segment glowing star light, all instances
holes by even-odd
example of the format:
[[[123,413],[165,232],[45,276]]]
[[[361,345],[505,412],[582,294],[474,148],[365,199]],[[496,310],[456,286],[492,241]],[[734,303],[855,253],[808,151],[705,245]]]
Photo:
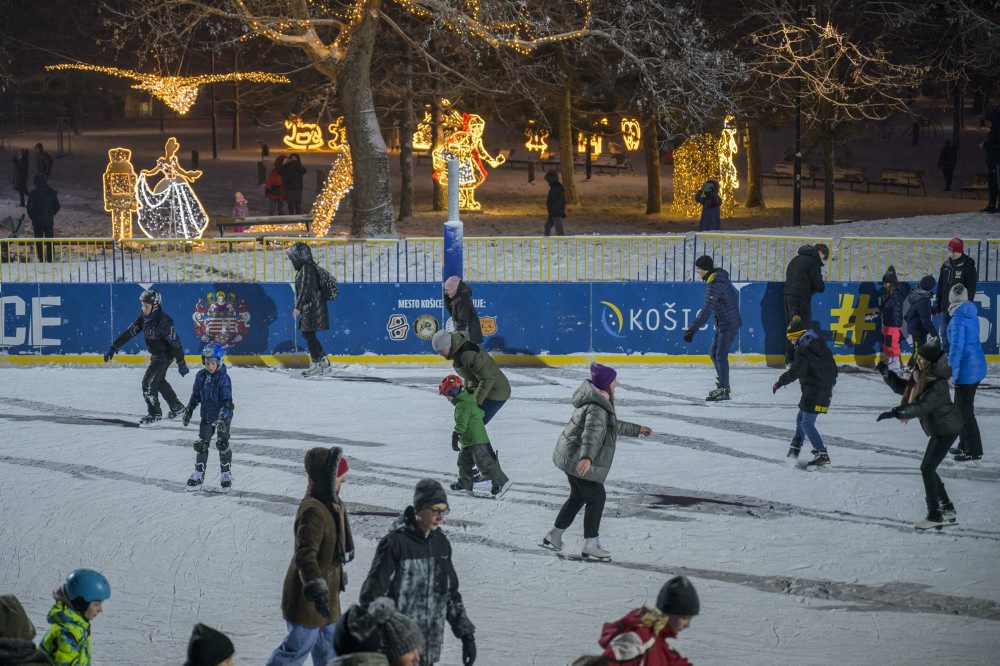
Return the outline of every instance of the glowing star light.
[[[136,195],[136,186],[138,178],[131,163],[131,150],[120,147],[108,150],[109,163],[103,176],[104,210],[111,213],[114,240],[124,240],[132,237],[132,215],[141,207]]]
[[[433,178],[447,188],[447,158],[453,157],[458,159],[459,169],[459,207],[463,210],[481,210],[481,205],[475,198],[475,190],[486,180],[487,176],[483,161],[496,168],[502,165],[507,159],[502,155],[493,158],[485,149],[482,140],[485,123],[481,116],[474,114],[463,114],[463,128],[453,133],[445,139],[444,145],[435,148],[432,152]]]
[[[135,193],[139,204],[138,223],[143,232],[150,238],[178,238],[193,239],[200,238],[209,222],[209,218],[190,184],[202,176],[202,172],[197,170],[187,170],[180,166],[177,156],[179,144],[175,137],[170,137],[165,144],[164,155],[157,159],[155,168],[141,170],[135,185]],[[160,178],[153,187],[149,187],[149,178],[159,173]]]
[[[639,121],[633,118],[622,118],[620,123],[622,138],[626,149],[631,151],[639,149],[641,141],[641,129]]]
[[[45,70],[76,70],[97,72],[121,78],[130,78],[139,81],[133,88],[147,91],[175,111],[182,115],[186,114],[196,101],[199,86],[229,81],[247,81],[255,83],[290,83],[288,77],[261,72],[249,72],[185,77],[169,76],[142,73],[123,69],[83,64],[60,64],[47,66]]]

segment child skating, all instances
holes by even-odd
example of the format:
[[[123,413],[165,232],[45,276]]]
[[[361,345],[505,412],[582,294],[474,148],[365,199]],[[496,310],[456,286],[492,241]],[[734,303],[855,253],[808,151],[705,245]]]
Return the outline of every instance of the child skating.
[[[807,330],[807,324],[796,315],[787,327],[786,336],[794,348],[794,359],[790,368],[782,374],[772,388],[773,393],[796,380],[800,382],[801,394],[795,432],[786,457],[798,459],[804,438],[808,438],[813,448],[813,459],[805,466],[811,469],[831,464],[828,452],[815,425],[818,415],[828,412],[838,372],[834,358],[826,343],[811,330]]]
[[[202,356],[204,368],[197,373],[191,397],[184,412],[183,425],[187,426],[190,422],[195,409],[200,405],[199,439],[193,444],[196,454],[196,467],[186,483],[193,489],[200,487],[204,481],[211,437],[215,434],[221,469],[220,484],[225,490],[231,487],[233,479],[231,471],[232,452],[229,444],[230,426],[233,415],[232,386],[224,361],[225,351],[219,344],[209,344],[203,349]]]
[[[910,290],[907,282],[899,282],[894,267],[890,265],[882,279],[882,287],[881,306],[864,317],[869,322],[881,317],[882,331],[882,350],[883,360],[891,371],[897,374],[901,374],[903,370],[900,358],[901,354],[900,340],[902,336],[901,330],[904,322],[903,307]]]
[[[475,397],[463,388],[461,376],[449,375],[442,380],[439,389],[439,394],[444,395],[454,406],[454,431],[458,436],[458,442],[452,441],[453,450],[459,451],[458,462],[459,480],[451,485],[451,490],[472,492],[474,467],[478,466],[484,477],[492,482],[491,493],[494,498],[502,498],[512,483],[502,470],[498,461],[489,453],[489,440],[483,421],[484,412],[476,403]]]
[[[183,378],[189,371],[185,361],[183,348],[176,333],[173,320],[162,311],[160,293],[153,289],[147,289],[140,294],[141,313],[123,333],[116,338],[104,356],[104,362],[110,362],[116,353],[133,337],[142,331],[151,359],[142,381],[142,389],[149,413],[138,421],[141,427],[161,421],[162,413],[158,395],[162,395],[169,405],[168,419],[174,419],[183,412],[184,407],[165,377],[171,361],[176,359],[179,373]]]

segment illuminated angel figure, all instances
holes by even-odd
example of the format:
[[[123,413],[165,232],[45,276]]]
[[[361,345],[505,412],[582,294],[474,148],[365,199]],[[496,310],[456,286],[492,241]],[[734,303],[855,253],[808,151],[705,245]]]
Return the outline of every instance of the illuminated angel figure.
[[[458,158],[459,168],[459,207],[463,210],[481,210],[481,205],[475,198],[475,190],[486,180],[487,176],[483,161],[496,168],[502,165],[506,159],[502,154],[494,158],[488,153],[482,143],[482,137],[486,122],[477,114],[463,114],[463,127],[446,138],[443,145],[435,148],[432,153],[433,177],[440,182],[447,184],[447,158],[452,157]]]
[[[155,169],[141,169],[136,185],[136,195],[141,205],[138,212],[138,225],[149,238],[199,238],[210,220],[190,184],[202,176],[202,172],[198,170],[187,170],[180,166],[177,156],[179,144],[173,136],[166,142],[163,156],[157,158]],[[148,179],[156,174],[162,175],[153,188],[149,188]]]

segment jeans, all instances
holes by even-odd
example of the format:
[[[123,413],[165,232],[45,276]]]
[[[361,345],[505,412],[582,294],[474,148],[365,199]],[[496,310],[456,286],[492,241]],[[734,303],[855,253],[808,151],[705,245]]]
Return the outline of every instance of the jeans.
[[[506,400],[498,400],[486,399],[480,407],[484,412],[483,422],[485,427],[490,421],[503,406],[506,402]],[[497,457],[491,443],[487,443],[487,448],[491,456],[496,460]]]
[[[962,415],[963,424],[959,439],[958,448],[974,457],[983,455],[982,441],[980,431],[974,410],[975,395],[979,384],[955,384],[955,403]]]
[[[948,454],[950,446],[955,440],[957,435],[940,436],[934,435],[929,440],[920,466],[920,470],[925,489],[925,496],[929,513],[939,513],[941,504],[950,504],[950,500],[945,490],[944,485],[936,471],[939,465]]]
[[[800,442],[807,436],[814,450],[825,453],[827,450],[815,425],[818,414],[804,411],[800,409],[797,416],[794,438]]]
[[[316,331],[303,331],[302,334],[306,342],[312,362],[319,362],[325,355],[322,345],[318,340]]]
[[[284,201],[282,200],[269,199],[269,207],[268,214],[269,216],[280,215],[284,214]]]
[[[335,622],[318,628],[304,626],[286,621],[288,632],[282,644],[273,651],[265,666],[301,666],[311,654],[314,666],[326,666],[336,655],[333,648],[333,634]]]
[[[606,498],[604,486],[600,483],[583,479],[567,474],[571,489],[571,494],[560,510],[555,522],[555,527],[559,529],[566,529],[571,525],[581,508],[585,507],[584,524],[584,538],[597,538]]]
[[[951,317],[947,311],[947,306],[941,312],[941,322],[939,330],[939,337],[942,350],[947,353],[950,345],[947,336],[947,330]]]
[[[719,382],[723,388],[730,388],[729,375],[729,361],[728,356],[734,340],[738,332],[738,329],[727,331],[716,329],[712,344],[709,353],[715,367],[717,377]]]
[[[173,359],[155,356],[151,358],[150,364],[143,377],[142,384],[143,396],[147,404],[148,414],[158,416],[162,413],[158,396],[162,395],[167,402],[170,409],[179,409],[183,407],[171,386],[165,379],[166,373]]]

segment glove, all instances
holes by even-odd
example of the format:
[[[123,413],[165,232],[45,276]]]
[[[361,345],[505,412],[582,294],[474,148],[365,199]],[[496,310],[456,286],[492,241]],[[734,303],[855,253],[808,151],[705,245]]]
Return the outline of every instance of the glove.
[[[230,421],[225,419],[219,419],[216,425],[216,429],[217,435],[219,439],[226,439],[228,440],[230,432]]]
[[[879,315],[879,313],[877,310],[866,314],[864,318],[865,322],[871,322],[877,319]]]
[[[692,330],[688,330],[684,332],[683,338],[686,343],[691,343],[693,339],[694,335],[694,331]]]
[[[895,410],[891,410],[880,413],[876,420],[880,421],[892,418],[895,418]]]
[[[190,373],[185,361],[178,361],[178,370],[179,374],[183,377]]]
[[[118,351],[118,349],[113,343],[104,355],[104,362],[110,362]]]
[[[775,382],[772,386],[772,393],[775,394],[781,387],[780,383]]]
[[[459,433],[454,431],[453,431],[452,435],[452,439],[451,446],[454,451],[460,451],[459,440]]]
[[[185,409],[183,414],[182,423],[184,427],[188,426],[191,420],[193,413],[191,409]]]
[[[879,361],[875,366],[875,368],[881,375],[885,376],[888,372],[888,368],[887,364],[883,361]]]
[[[303,595],[307,601],[312,602],[317,612],[324,618],[329,618],[331,614],[329,603],[329,590],[326,580],[321,578],[317,578],[306,582],[303,588]]]
[[[475,662],[477,652],[475,643],[474,634],[468,634],[462,638],[462,662],[463,666],[472,666]]]

